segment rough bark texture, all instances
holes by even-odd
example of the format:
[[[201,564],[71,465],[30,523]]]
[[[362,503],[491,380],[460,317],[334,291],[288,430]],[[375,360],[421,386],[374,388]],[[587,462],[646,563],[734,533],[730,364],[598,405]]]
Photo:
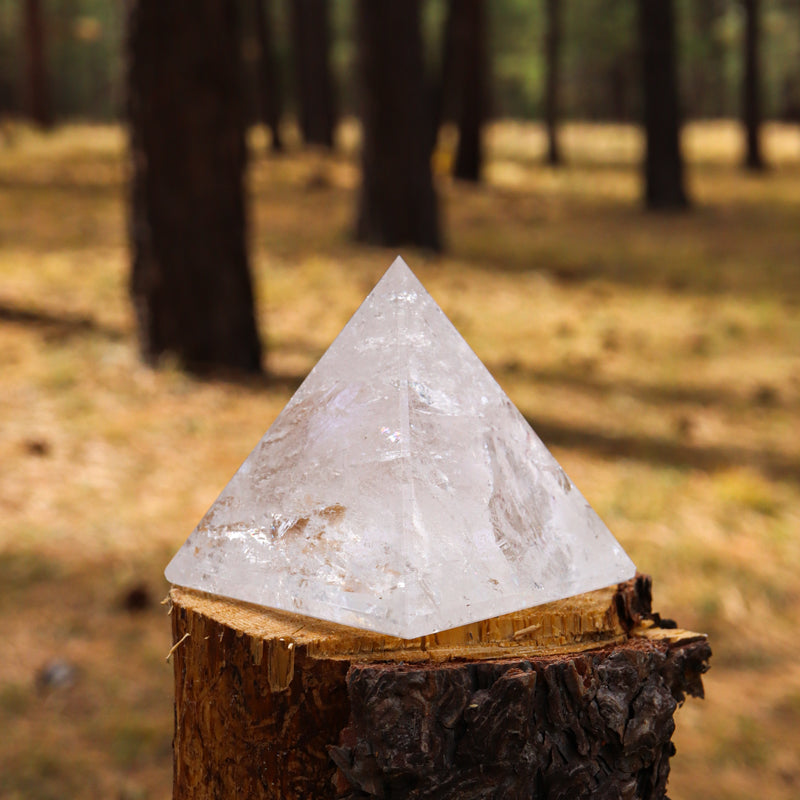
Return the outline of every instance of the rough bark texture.
[[[526,799],[663,798],[672,753],[673,713],[686,694],[702,696],[701,678],[711,652],[704,636],[658,627],[659,618],[650,611],[650,581],[641,575],[606,598],[618,622],[606,628],[612,641],[576,653],[547,647],[537,653],[514,635],[498,654],[469,657],[470,648],[434,654],[423,649],[416,653],[336,652],[336,641],[346,642],[345,650],[366,645],[357,631],[334,626],[345,635],[319,638],[326,626],[308,620],[310,631],[289,627],[290,615],[268,614],[232,601],[204,600],[182,590],[172,591],[176,690],[174,799],[197,800],[225,797],[312,800],[319,798],[464,800],[468,798]],[[632,634],[615,636],[624,627]]]
[[[547,163],[552,166],[560,165],[562,161],[558,138],[559,100],[559,83],[562,16],[561,0],[546,0],[545,64],[546,68],[545,81],[544,114],[548,140]]]
[[[438,211],[430,167],[430,108],[427,102],[422,53],[419,0],[385,0],[379,4],[372,0],[359,0],[357,7],[360,91],[362,130],[362,183],[360,191],[356,235],[360,242],[389,246],[408,244],[438,250],[440,246]]]
[[[254,21],[259,49],[257,82],[258,108],[260,119],[270,131],[272,151],[283,151],[283,144],[280,129],[280,124],[282,113],[282,101],[277,58],[275,52],[271,8],[267,6],[268,0],[253,0]]]
[[[675,23],[673,0],[638,0],[642,55],[644,125],[646,137],[645,180],[645,199],[648,208],[659,210],[679,210],[687,207],[688,203],[684,187],[683,162],[680,145],[680,119],[676,62]]]
[[[746,146],[745,167],[751,170],[764,170],[765,164],[761,149],[760,133],[761,123],[761,86],[759,50],[760,24],[760,0],[744,0],[743,4],[745,13],[744,38],[743,114],[743,121],[746,137]]]
[[[46,58],[45,29],[41,0],[24,0],[23,11],[23,37],[25,45],[25,94],[26,109],[30,119],[43,128],[51,127],[53,123],[53,115],[47,75]]]
[[[236,4],[217,0],[133,0],[128,5],[127,51],[128,57],[128,101],[133,169],[130,226],[132,250],[131,288],[143,358],[152,362],[169,353],[189,369],[228,368],[250,371],[260,370],[260,347],[255,324],[246,242],[244,175],[246,157]]]
[[[704,638],[677,646],[633,639],[627,644],[581,654],[449,665],[352,665],[346,678],[352,720],[331,752],[338,767],[338,796],[352,800],[375,798],[462,800],[469,798],[547,798],[554,800],[641,798],[664,798],[672,754],[673,714],[687,693],[701,695],[700,673],[710,653]]]
[[[289,6],[295,71],[295,83],[299,122],[305,144],[311,144],[332,147],[336,122],[336,106],[329,58],[330,44],[329,0],[290,0]]]
[[[450,0],[449,26],[456,72],[455,80],[457,100],[455,117],[459,134],[453,172],[455,178],[472,182],[479,182],[484,158],[482,132],[488,113],[489,80],[488,35],[486,5],[485,0]]]

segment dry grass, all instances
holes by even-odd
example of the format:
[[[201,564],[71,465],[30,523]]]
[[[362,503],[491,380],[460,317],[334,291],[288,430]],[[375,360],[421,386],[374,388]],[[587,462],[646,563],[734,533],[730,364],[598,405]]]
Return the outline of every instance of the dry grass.
[[[674,798],[794,798],[800,794],[800,676],[795,635],[800,619],[800,355],[800,133],[780,126],[768,129],[767,152],[776,168],[762,178],[738,171],[738,132],[729,124],[698,126],[687,130],[691,190],[699,205],[691,215],[650,217],[637,210],[639,138],[630,128],[571,126],[564,133],[570,167],[557,173],[539,166],[543,136],[537,127],[505,123],[492,129],[488,186],[477,189],[440,182],[450,251],[442,258],[406,251],[406,259],[525,413],[642,569],[654,575],[658,610],[686,626],[710,632],[715,653],[705,703],[691,702],[680,712],[671,793]],[[73,127],[46,138],[18,129],[0,152],[0,516],[0,731],[0,796],[10,798],[168,798],[170,790],[171,686],[168,622],[157,602],[167,589],[160,570],[396,253],[355,247],[348,236],[358,175],[352,156],[356,133],[348,127],[343,152],[332,158],[307,153],[254,161],[252,173],[254,262],[262,324],[275,383],[196,382],[168,365],[154,373],[138,364],[125,292],[124,137],[117,129]],[[64,685],[43,686],[41,669],[57,658],[76,667]],[[125,610],[123,598],[141,583],[155,603],[139,614]],[[446,147],[435,163],[447,165]]]

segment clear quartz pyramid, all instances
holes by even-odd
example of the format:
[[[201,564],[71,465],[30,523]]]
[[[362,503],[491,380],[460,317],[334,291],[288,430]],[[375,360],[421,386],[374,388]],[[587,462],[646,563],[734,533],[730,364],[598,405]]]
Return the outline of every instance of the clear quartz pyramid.
[[[538,437],[401,258],[397,259],[329,348],[167,567],[166,578],[174,584],[408,639],[611,585],[634,576],[635,566]]]

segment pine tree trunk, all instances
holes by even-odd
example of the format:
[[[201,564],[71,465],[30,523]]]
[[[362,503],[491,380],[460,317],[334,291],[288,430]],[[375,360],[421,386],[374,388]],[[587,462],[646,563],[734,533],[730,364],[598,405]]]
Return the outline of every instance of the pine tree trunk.
[[[170,354],[188,369],[199,371],[222,367],[255,372],[260,369],[260,346],[256,329],[246,243],[244,173],[246,160],[236,5],[222,0],[132,0],[128,7],[127,49],[128,59],[128,104],[133,169],[130,226],[132,253],[131,289],[143,357],[150,363]]]
[[[746,137],[746,148],[745,167],[750,170],[764,170],[765,164],[762,154],[760,138],[761,116],[761,87],[759,53],[760,21],[760,0],[744,0],[745,21],[744,32],[744,69],[743,92],[743,121]]]
[[[356,234],[358,241],[385,246],[408,244],[437,250],[441,247],[437,204],[430,167],[430,106],[425,100],[426,94],[420,27],[420,0],[384,0],[380,4],[369,0],[358,0],[357,12],[362,139],[362,182],[360,190]]]
[[[675,210],[687,208],[688,202],[684,186],[684,170],[680,144],[680,119],[677,76],[674,9],[672,0],[638,0],[642,55],[644,124],[646,138],[645,175],[645,198],[647,207],[656,210]]]
[[[546,12],[545,59],[546,65],[544,114],[548,140],[547,163],[552,166],[559,166],[562,162],[558,139],[559,99],[559,62],[561,43],[561,0],[546,0]]]
[[[451,10],[454,46],[460,53],[456,60],[460,68],[457,118],[459,135],[453,174],[458,179],[473,182],[480,180],[483,163],[482,129],[488,115],[488,74],[489,70],[487,17],[485,0],[451,0]]]
[[[464,800],[468,798],[531,798],[535,800],[654,800],[665,797],[675,711],[686,695],[703,696],[702,680],[711,653],[705,636],[679,630],[650,611],[650,580],[642,576],[626,584],[416,640],[405,641],[175,588],[171,591],[176,689],[174,756],[174,800],[209,800],[224,797],[300,800],[327,798],[403,800]]]
[[[266,7],[268,0],[253,0],[254,20],[259,47],[258,70],[258,107],[261,120],[270,131],[272,151],[283,151],[283,144],[280,129],[280,122],[282,114],[282,100],[277,59],[275,53],[271,9]]]
[[[25,95],[26,109],[30,119],[42,128],[50,128],[53,124],[53,115],[47,75],[46,58],[45,27],[41,0],[24,0],[23,9],[23,38],[25,45]]]
[[[305,144],[333,147],[336,118],[336,108],[330,64],[329,0],[290,0],[289,4],[295,71],[296,94],[300,127]]]
[[[438,139],[439,130],[445,122],[450,123],[455,122],[460,101],[459,93],[460,89],[457,77],[459,66],[456,62],[456,52],[454,31],[455,25],[454,15],[457,3],[452,0],[447,5],[447,13],[442,28],[442,34],[441,57],[439,71],[431,80],[431,151],[435,149]]]

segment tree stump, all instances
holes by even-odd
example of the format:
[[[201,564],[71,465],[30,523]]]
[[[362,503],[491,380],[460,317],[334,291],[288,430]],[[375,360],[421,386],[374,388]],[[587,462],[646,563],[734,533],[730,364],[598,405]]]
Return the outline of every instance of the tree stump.
[[[171,591],[175,679],[174,800],[230,797],[311,800],[318,798],[368,799],[566,798],[665,798],[675,710],[687,695],[703,697],[702,677],[711,653],[705,636],[680,630],[651,611],[650,578],[642,576],[618,586],[418,639],[406,641],[173,587]]]

